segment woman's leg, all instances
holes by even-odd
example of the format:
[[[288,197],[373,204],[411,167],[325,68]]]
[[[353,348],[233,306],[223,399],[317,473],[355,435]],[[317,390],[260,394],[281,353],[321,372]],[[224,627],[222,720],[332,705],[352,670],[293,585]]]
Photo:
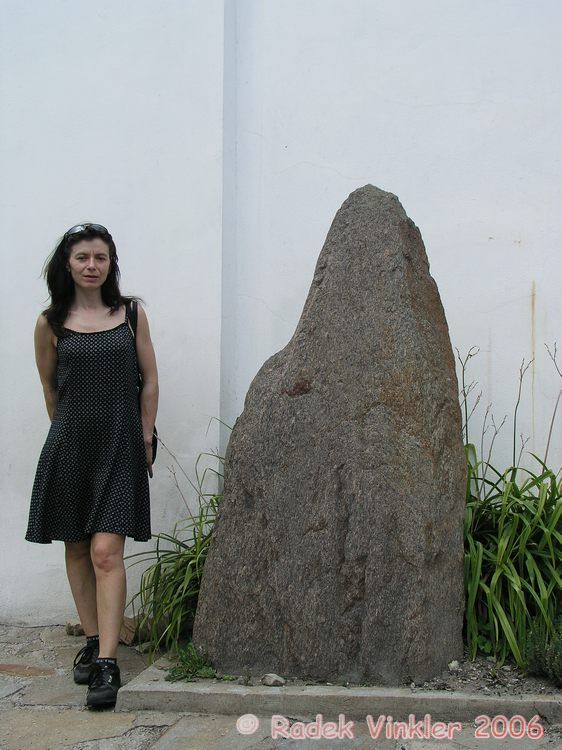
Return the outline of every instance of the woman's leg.
[[[96,579],[90,553],[90,538],[84,541],[73,543],[65,542],[65,559],[67,575],[79,618],[86,636],[96,635],[98,631],[96,596]]]
[[[119,636],[123,621],[126,601],[126,576],[123,558],[125,536],[113,533],[97,532],[92,535],[90,551],[96,582],[97,620],[99,628],[100,648],[98,657],[116,658]]]

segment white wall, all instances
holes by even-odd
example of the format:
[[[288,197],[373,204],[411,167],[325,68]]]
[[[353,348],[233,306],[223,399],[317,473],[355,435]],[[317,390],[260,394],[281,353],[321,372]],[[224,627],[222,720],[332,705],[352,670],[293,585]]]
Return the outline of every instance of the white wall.
[[[0,620],[6,622],[61,622],[74,615],[59,542],[43,547],[23,541],[33,474],[49,426],[33,358],[32,325],[47,299],[40,266],[64,229],[85,218],[108,224],[117,242],[125,290],[145,297],[159,364],[161,397],[157,423],[162,436],[190,473],[199,451],[225,448],[229,430],[206,427],[213,416],[232,425],[241,410],[248,385],[265,359],[288,343],[300,316],[317,258],[335,212],[351,191],[369,182],[397,194],[422,233],[447,316],[453,345],[465,353],[473,344],[482,347],[468,372],[483,391],[480,414],[490,400],[497,420],[510,415],[496,443],[496,463],[502,468],[511,462],[511,422],[521,360],[536,357],[525,383],[517,430],[530,438],[526,449],[542,453],[560,382],[543,344],[552,345],[560,331],[560,169],[561,73],[559,63],[561,5],[555,0],[423,0],[205,0],[74,3],[4,0],[1,9],[0,234],[2,241],[2,438],[6,459],[0,487],[4,543],[0,571]],[[186,515],[161,452],[152,484],[154,532],[171,530],[174,521]],[[562,427],[557,420],[548,463],[560,466]],[[127,552],[151,548],[128,539]],[[479,441],[478,413],[473,420],[473,439]],[[133,567],[129,580],[132,593],[138,574]]]
[[[34,471],[49,425],[33,353],[33,329],[38,313],[47,305],[46,288],[40,274],[43,263],[65,229],[82,220],[98,221],[109,227],[117,244],[123,291],[144,297],[159,367],[160,401],[157,423],[161,436],[191,476],[197,454],[220,445],[215,421],[206,433],[210,418],[219,416],[220,386],[223,4],[221,0],[190,1],[116,0],[65,2],[30,0],[24,3],[3,0],[0,6],[2,73],[0,139],[2,272],[1,277],[2,364],[1,425],[5,462],[1,477],[2,561],[0,568],[0,622],[62,622],[75,615],[65,575],[63,542],[43,546],[24,541]],[[153,533],[168,531],[186,512],[166,465],[174,465],[161,448],[151,483]],[[127,540],[126,555],[152,548],[150,544]],[[140,569],[138,565],[129,570],[129,593],[135,592]]]

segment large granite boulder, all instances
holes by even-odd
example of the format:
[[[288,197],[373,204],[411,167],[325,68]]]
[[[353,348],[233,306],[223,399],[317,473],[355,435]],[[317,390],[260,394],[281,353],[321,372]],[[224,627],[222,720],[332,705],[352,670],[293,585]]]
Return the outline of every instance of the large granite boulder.
[[[306,303],[296,330],[288,345],[266,361],[250,384],[243,411],[234,426],[225,456],[224,496],[205,565],[193,633],[194,644],[223,672],[259,674],[273,671],[285,676],[391,684],[430,678],[462,655],[463,585],[463,523],[466,475],[455,365],[444,312],[420,234],[395,195],[368,185],[353,191],[336,214],[319,257]]]

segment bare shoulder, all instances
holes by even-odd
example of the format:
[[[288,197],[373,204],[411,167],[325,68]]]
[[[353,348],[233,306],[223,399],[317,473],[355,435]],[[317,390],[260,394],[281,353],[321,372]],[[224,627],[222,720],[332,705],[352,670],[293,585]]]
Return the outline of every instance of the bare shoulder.
[[[137,335],[137,350],[145,348],[153,357],[153,347],[151,333],[146,313],[142,305],[138,303]]]
[[[52,341],[54,337],[54,333],[46,317],[43,313],[40,313],[37,319],[35,327],[35,336],[39,341],[47,343],[47,342]]]
[[[138,317],[138,321],[139,325],[147,329],[148,327],[148,320],[146,312],[144,308],[140,302],[137,302]]]
[[[36,329],[39,330],[45,330],[50,328],[50,326],[45,315],[41,312],[38,316],[36,323]]]
[[[47,352],[56,348],[57,338],[48,321],[44,314],[40,312],[35,325],[34,337],[36,348],[39,351]]]

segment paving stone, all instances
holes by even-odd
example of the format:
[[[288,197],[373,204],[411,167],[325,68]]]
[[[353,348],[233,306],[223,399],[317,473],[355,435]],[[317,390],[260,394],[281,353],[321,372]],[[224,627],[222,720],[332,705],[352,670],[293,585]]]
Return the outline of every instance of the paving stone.
[[[352,728],[353,739],[272,739],[270,717],[257,716],[258,724],[256,731],[246,735],[240,734],[236,728],[236,717],[210,716],[191,714],[182,718],[165,732],[155,744],[152,750],[364,750],[376,748],[381,750],[553,750],[561,746],[561,727],[549,727],[541,740],[489,739],[480,739],[474,736],[475,725],[465,723],[459,730],[452,732],[452,739],[402,739],[386,738],[385,734],[376,738],[372,737],[366,721],[355,721]]]
[[[353,727],[353,739],[314,739],[304,740],[272,738],[271,717],[252,716],[256,723],[256,729],[250,733],[244,734],[237,730],[237,717],[193,715],[182,718],[159,738],[152,750],[240,750],[341,750],[374,748],[373,741],[365,722],[356,722]],[[376,741],[377,750],[395,750],[397,742],[383,738]]]
[[[2,711],[0,725],[0,747],[4,750],[49,750],[55,746],[63,746],[95,739],[119,736],[132,728],[133,718],[130,714],[116,714],[110,711],[96,712],[85,709],[80,711],[74,710],[58,710],[50,708],[28,710],[10,709]]]
[[[257,742],[263,741],[270,734],[262,729],[250,736],[240,735],[236,730],[236,717],[215,715],[209,716],[192,714],[183,717],[165,732],[155,744],[152,750],[202,750],[206,748],[233,750],[255,747]]]
[[[0,627],[0,643],[11,643],[9,642],[21,643],[23,634],[27,640],[28,639],[39,638],[38,632],[46,626],[35,627],[11,625],[2,624]]]
[[[43,676],[51,675],[55,674],[55,670],[48,668],[41,668],[26,664],[12,664],[0,663],[0,673],[9,674],[26,677]]]
[[[9,696],[13,695],[22,689],[26,683],[20,680],[4,676],[0,676],[0,700],[1,700]]]
[[[0,659],[4,663],[13,663],[28,664],[37,667],[54,667],[56,661],[54,653],[49,650],[38,640],[33,642],[26,642],[18,644],[12,643],[2,646]]]
[[[562,747],[562,724],[549,725],[541,720],[541,724],[545,731],[544,736],[539,739],[533,739],[526,737],[521,739],[509,738],[501,739],[494,737],[487,738],[475,736],[475,731],[482,726],[471,723],[467,724],[460,735],[456,738],[457,746],[464,750],[556,750]],[[404,750],[423,750],[411,743],[404,746]]]
[[[35,678],[17,694],[17,706],[74,706],[83,707],[85,703],[87,686],[75,684],[68,674],[56,674],[47,678]]]
[[[165,729],[161,727],[143,727],[134,728],[119,736],[92,740],[75,744],[58,744],[48,750],[148,750],[152,747],[154,742]]]
[[[47,626],[41,629],[40,634],[41,639],[46,645],[50,646],[52,645],[63,646],[67,644],[72,645],[77,644],[77,648],[80,648],[80,644],[85,644],[85,636],[81,636],[67,635],[65,626]]]

